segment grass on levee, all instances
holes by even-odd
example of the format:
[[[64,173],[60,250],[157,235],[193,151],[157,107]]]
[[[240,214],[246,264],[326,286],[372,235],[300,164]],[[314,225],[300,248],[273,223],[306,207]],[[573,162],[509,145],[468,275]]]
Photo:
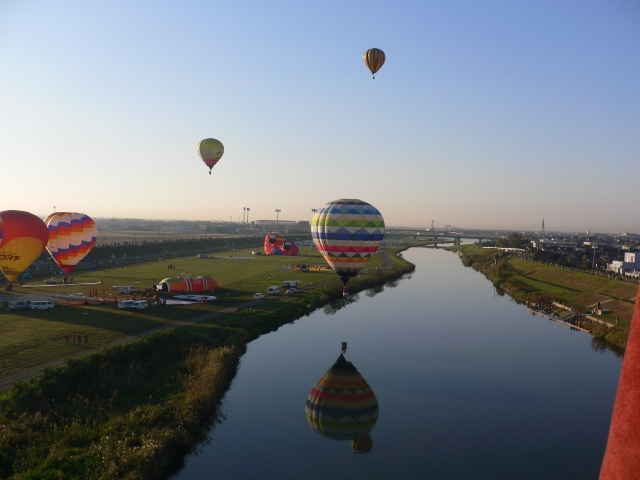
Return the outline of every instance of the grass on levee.
[[[548,265],[538,262],[519,259],[492,249],[483,249],[472,245],[453,248],[463,253],[462,260],[464,264],[480,271],[498,287],[520,302],[547,303],[554,300],[588,314],[598,302],[609,312],[599,316],[598,320],[608,323],[609,327],[596,322],[581,324],[592,333],[595,338],[604,340],[611,346],[618,349],[625,349],[638,289],[638,284],[608,278],[582,271]]]
[[[220,287],[217,293],[218,300],[205,304],[179,305],[152,308],[139,312],[119,310],[115,303],[82,306],[58,305],[52,310],[24,310],[20,311],[0,310],[0,376],[6,376],[83,350],[94,349],[118,339],[150,330],[178,320],[186,320],[208,313],[239,305],[252,300],[255,292],[265,293],[270,285],[280,286],[284,280],[297,280],[303,285],[334,281],[336,277],[332,270],[325,269],[317,270],[314,266],[326,264],[315,248],[306,246],[298,257],[251,255],[251,248],[219,253],[202,252],[211,258],[199,258],[195,255],[171,258],[96,270],[72,273],[74,284],[44,285],[41,278],[25,282],[23,288],[16,287],[13,296],[27,295],[35,300],[40,294],[80,293],[87,295],[93,290],[114,294],[113,285],[131,285],[144,292],[164,278],[183,274],[212,275]],[[313,268],[305,274],[289,267],[299,263],[307,263]],[[373,269],[383,261],[376,254],[367,266]],[[82,334],[83,342],[80,346],[72,344],[73,334]],[[84,343],[84,334],[89,334],[89,343]],[[68,345],[64,338],[66,334],[70,335]],[[175,269],[167,269],[170,264],[175,265]]]
[[[166,476],[169,463],[199,440],[216,416],[217,407],[235,374],[241,356],[245,350],[243,336],[232,330],[210,326],[200,326],[162,332],[77,359],[69,360],[62,366],[46,370],[30,381],[14,384],[8,392],[0,396],[0,477],[5,478],[162,478]]]
[[[282,297],[276,301],[259,301],[246,308],[179,329],[171,329],[144,336],[138,340],[100,350],[66,362],[58,367],[46,369],[27,381],[14,383],[6,393],[0,395],[0,478],[163,478],[170,474],[171,464],[201,440],[217,417],[220,402],[234,376],[247,342],[311,312],[333,300],[338,300],[335,310],[347,304],[342,297],[342,285],[336,277],[321,271],[300,275],[304,278],[324,280],[322,286]],[[170,307],[159,307],[139,313],[122,312],[110,305],[94,307],[66,307],[49,311],[26,312],[6,324],[7,331],[13,328],[15,339],[26,336],[18,323],[39,322],[78,326],[60,313],[78,311],[77,322],[89,322],[88,317],[96,313],[92,326],[119,335],[164,321],[152,313],[171,311]],[[374,269],[351,280],[352,291],[377,287],[412,271],[414,266],[385,251],[372,265],[390,263],[390,268]],[[246,285],[254,285],[251,275],[244,276],[236,271],[236,299],[247,295]],[[296,279],[294,271],[275,272],[283,279]],[[183,312],[202,312],[197,307]],[[45,313],[61,316],[41,318]]]

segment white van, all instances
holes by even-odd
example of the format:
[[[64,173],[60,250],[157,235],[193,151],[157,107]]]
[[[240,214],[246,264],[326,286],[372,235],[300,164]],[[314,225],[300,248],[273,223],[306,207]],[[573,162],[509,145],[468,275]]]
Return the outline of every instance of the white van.
[[[290,281],[286,281],[282,282],[281,287],[284,288],[297,288],[298,284],[298,282],[289,280]]]
[[[130,308],[133,310],[141,310],[149,308],[149,305],[148,300],[139,300],[137,301],[133,301],[133,302]]]
[[[276,286],[269,286],[267,292],[271,295],[279,295],[280,293],[280,289]]]
[[[131,286],[114,286],[118,294],[126,294],[133,293],[135,292],[135,288]]]
[[[134,302],[133,300],[124,300],[122,301],[118,301],[118,308],[123,309],[131,309]]]
[[[207,258],[207,255],[205,254],[197,254],[197,258]]]
[[[25,301],[9,301],[9,303],[8,308],[12,310],[17,310],[28,309],[29,307],[29,302]]]
[[[41,309],[39,310],[51,309],[55,306],[55,302],[49,301],[31,301],[30,303],[30,307],[32,310]]]

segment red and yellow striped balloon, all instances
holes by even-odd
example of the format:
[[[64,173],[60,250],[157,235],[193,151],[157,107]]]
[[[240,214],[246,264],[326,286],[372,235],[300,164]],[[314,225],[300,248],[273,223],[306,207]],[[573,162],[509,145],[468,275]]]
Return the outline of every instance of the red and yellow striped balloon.
[[[384,52],[381,49],[373,48],[366,51],[363,55],[363,59],[365,64],[372,74],[375,80],[375,73],[382,67],[385,62],[386,57]]]
[[[47,249],[54,260],[66,274],[70,274],[77,264],[86,256],[96,243],[97,237],[97,227],[94,221],[88,216],[82,213],[62,212],[57,212],[49,215],[45,221],[48,231],[48,238]]]
[[[13,281],[37,259],[44,250],[48,237],[47,228],[44,222],[38,217],[28,212],[14,210],[0,211],[0,269],[9,282]]]

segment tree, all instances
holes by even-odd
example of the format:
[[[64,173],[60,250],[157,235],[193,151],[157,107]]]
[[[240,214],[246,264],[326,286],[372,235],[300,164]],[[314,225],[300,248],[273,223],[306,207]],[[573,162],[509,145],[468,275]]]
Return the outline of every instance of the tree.
[[[527,239],[523,236],[515,233],[510,235],[508,239],[511,246],[511,247],[516,248],[523,248],[524,244],[525,246],[527,242]]]

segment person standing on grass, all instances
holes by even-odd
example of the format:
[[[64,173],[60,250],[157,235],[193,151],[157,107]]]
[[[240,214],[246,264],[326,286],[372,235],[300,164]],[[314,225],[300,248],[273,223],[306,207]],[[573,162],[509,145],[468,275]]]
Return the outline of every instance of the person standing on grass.
[[[68,332],[67,334],[65,334],[66,345],[67,343],[68,345],[69,336]]]

